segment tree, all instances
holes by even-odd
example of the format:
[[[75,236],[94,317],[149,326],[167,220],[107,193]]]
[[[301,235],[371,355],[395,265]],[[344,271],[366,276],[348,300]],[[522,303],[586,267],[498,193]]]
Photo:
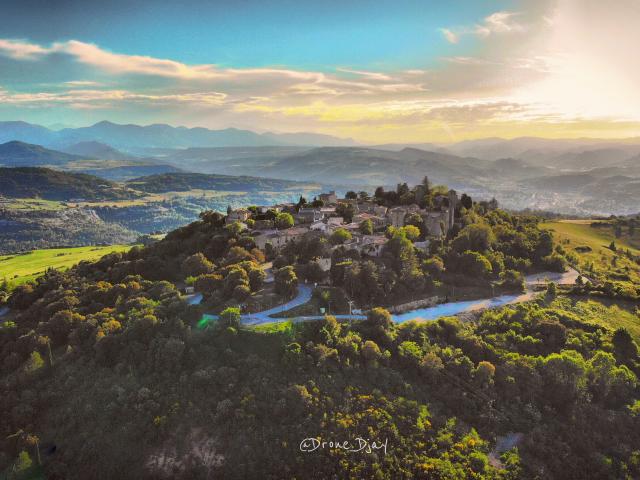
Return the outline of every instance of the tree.
[[[480,361],[477,367],[474,375],[477,382],[482,386],[486,386],[492,383],[494,378],[496,369],[494,365],[487,361]]]
[[[296,292],[298,284],[298,279],[292,266],[286,266],[277,270],[274,275],[275,292],[286,297],[292,297]]]
[[[549,282],[547,285],[545,296],[550,300],[554,300],[557,296],[557,284],[554,282]]]
[[[432,277],[436,279],[440,278],[444,272],[445,268],[444,264],[441,258],[437,257],[438,256],[433,256],[423,262],[422,267],[424,271]]]
[[[181,269],[184,276],[187,277],[191,276],[195,277],[213,272],[215,266],[212,262],[208,260],[204,254],[199,252],[188,257],[182,262]]]
[[[334,245],[341,245],[348,241],[352,239],[351,233],[347,230],[343,228],[339,228],[334,231],[330,237],[330,242]]]
[[[25,364],[24,369],[26,373],[33,373],[40,369],[44,366],[44,361],[41,356],[39,352],[33,351]]]
[[[555,353],[550,355],[543,360],[542,373],[545,384],[544,392],[547,402],[560,411],[568,411],[582,398],[586,392],[586,366],[582,355],[578,352],[571,350],[565,350],[559,353]]]
[[[356,200],[358,197],[357,193],[354,191],[347,191],[345,195],[345,199]]]
[[[371,326],[377,327],[381,327],[387,329],[391,327],[393,323],[391,315],[388,310],[380,307],[372,308],[368,313],[366,322]]]
[[[350,203],[343,202],[339,202],[336,207],[336,215],[343,217],[345,222],[350,223],[353,221],[353,217],[355,213],[355,207]]]
[[[547,269],[554,272],[565,272],[567,263],[566,259],[562,255],[555,253],[551,254],[553,255],[549,255],[543,258],[542,261],[543,266]]]
[[[30,456],[26,451],[22,450],[19,454],[15,464],[15,471],[21,476],[25,474],[32,466],[33,462]]]
[[[425,238],[428,232],[424,221],[420,214],[416,213],[413,213],[406,216],[404,220],[406,226],[412,226],[416,227],[419,231],[419,238]]]
[[[614,333],[612,339],[612,343],[614,347],[614,351],[617,357],[626,362],[626,361],[635,360],[638,355],[638,347],[628,330],[623,327],[619,327]]]
[[[373,233],[373,222],[369,219],[365,219],[360,223],[359,228],[360,232],[364,235],[372,235]]]
[[[293,227],[294,223],[293,217],[290,213],[282,212],[278,213],[275,219],[275,224],[276,228],[281,229],[285,229]]]
[[[402,229],[407,239],[411,240],[412,241],[416,241],[420,236],[420,232],[419,228],[413,225],[405,225]]]
[[[473,205],[472,198],[466,194],[462,193],[460,200],[460,204],[466,209],[469,210],[471,209]]]
[[[361,353],[366,363],[375,364],[381,356],[381,351],[379,347],[373,340],[368,340],[364,342],[362,348]]]
[[[239,308],[235,307],[228,307],[220,313],[219,318],[219,325],[224,328],[239,328],[241,323],[241,313]]]
[[[471,276],[479,278],[485,278],[490,276],[493,270],[491,264],[487,258],[480,253],[473,251],[465,251],[460,258],[460,265],[459,270]]]
[[[486,251],[495,243],[496,239],[491,227],[487,225],[474,223],[463,228],[455,238],[452,243],[452,249],[460,253],[461,253],[467,250],[482,252]]]

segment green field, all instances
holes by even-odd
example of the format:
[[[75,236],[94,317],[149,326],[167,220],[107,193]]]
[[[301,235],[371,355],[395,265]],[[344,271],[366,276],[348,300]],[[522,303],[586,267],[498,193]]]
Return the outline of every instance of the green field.
[[[562,220],[545,222],[540,225],[541,228],[553,231],[555,240],[566,250],[575,255],[578,260],[576,266],[584,273],[592,272],[596,275],[610,276],[615,275],[628,276],[630,281],[640,282],[640,266],[622,254],[622,250],[627,250],[636,256],[640,255],[640,250],[634,246],[637,242],[636,237],[630,239],[627,235],[616,239],[611,228],[594,228],[590,226],[592,220]],[[616,243],[617,251],[613,251],[609,247],[612,241]]]
[[[0,207],[12,210],[27,210],[31,211],[42,210],[52,210],[56,211],[66,208],[62,202],[49,200],[37,199],[4,199],[0,199]]]
[[[110,246],[63,248],[38,250],[23,254],[0,256],[0,281],[6,279],[13,286],[32,280],[44,273],[48,268],[67,269],[84,260],[90,261],[96,260],[109,253],[129,251],[131,245],[114,245]]]

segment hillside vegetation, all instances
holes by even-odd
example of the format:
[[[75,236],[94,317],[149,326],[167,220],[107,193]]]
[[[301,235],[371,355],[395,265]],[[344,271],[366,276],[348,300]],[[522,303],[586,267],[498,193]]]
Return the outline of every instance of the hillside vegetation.
[[[80,199],[92,201],[108,201],[137,198],[140,194],[120,186],[115,183],[86,174],[62,172],[45,168],[24,168],[0,168],[0,195],[5,197],[22,198],[39,198],[47,200],[69,201],[75,199]]]
[[[165,173],[163,174],[152,175],[130,180],[127,185],[138,190],[150,193],[160,193],[196,190],[237,191],[253,192],[258,191],[285,191],[291,188],[317,190],[320,185],[300,182],[244,176],[236,176],[190,173]]]
[[[295,294],[299,280],[325,275],[314,267],[315,259],[329,248],[329,238],[318,236],[292,241],[279,253],[257,249],[254,239],[239,223],[228,223],[220,213],[204,212],[198,221],[174,231],[150,246],[112,254],[63,272],[52,271],[3,295],[10,310],[0,328],[0,411],[9,413],[0,417],[0,467],[29,475],[40,457],[46,477],[76,479],[340,478],[393,480],[398,479],[634,479],[640,477],[640,358],[634,336],[621,323],[632,325],[637,312],[618,303],[618,290],[602,290],[607,277],[591,279],[595,290],[572,296],[552,284],[532,301],[485,312],[467,319],[449,318],[396,325],[380,303],[410,295],[429,295],[438,284],[503,284],[522,289],[522,274],[541,269],[562,269],[572,253],[533,217],[512,215],[487,202],[473,202],[468,196],[457,214],[459,226],[426,251],[413,246],[418,227],[391,230],[380,259],[363,258],[355,249],[339,246],[332,253],[331,287],[313,294],[336,310],[348,297],[366,307],[366,320],[341,323],[334,317],[255,330],[241,324],[240,308],[271,287],[282,302]],[[358,443],[357,437],[388,446],[366,453],[326,447],[304,452],[304,439]],[[207,323],[202,306],[188,304],[177,288],[190,283],[203,294],[205,307],[219,312],[218,319]],[[392,206],[411,195],[379,189],[375,200]],[[274,257],[274,286],[266,286],[265,257]],[[494,447],[504,437],[519,439],[504,451]],[[606,321],[623,310],[619,326]],[[437,192],[428,191],[424,200],[437,200]],[[637,301],[640,286],[631,281]]]
[[[83,159],[83,157],[48,149],[38,145],[30,144],[18,141],[10,141],[0,145],[0,166],[5,166],[9,167],[16,166],[30,166],[63,165],[70,162],[79,161]]]
[[[553,231],[557,241],[570,254],[569,259],[588,277],[596,280],[640,284],[640,250],[638,246],[640,242],[640,228],[632,228],[630,235],[628,224],[621,225],[620,220],[611,222],[594,220],[563,220],[541,223],[541,227]]]

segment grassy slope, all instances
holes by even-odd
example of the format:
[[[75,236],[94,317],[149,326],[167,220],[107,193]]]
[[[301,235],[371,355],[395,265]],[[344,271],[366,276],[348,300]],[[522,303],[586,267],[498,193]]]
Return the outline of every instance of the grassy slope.
[[[635,263],[608,248],[611,242],[615,241],[618,249],[629,250],[635,255],[640,255],[640,249],[633,247],[637,242],[636,237],[629,239],[626,233],[622,238],[616,239],[611,228],[592,228],[589,220],[564,220],[541,223],[541,228],[552,230],[555,238],[564,248],[576,254],[579,259],[579,266],[584,270],[585,265],[593,263],[595,272],[603,274],[608,271],[629,268],[629,276],[635,282],[640,283],[640,267]],[[591,252],[578,252],[575,247],[587,246],[591,248]],[[612,262],[617,255],[617,267],[613,267]]]
[[[38,250],[25,254],[0,256],[0,280],[7,279],[13,286],[33,279],[42,274],[48,268],[67,269],[83,260],[96,260],[109,253],[130,250],[131,245],[114,245],[112,246],[64,248]]]
[[[636,341],[640,343],[640,317],[631,310],[633,305],[629,301],[628,305],[617,304],[613,302],[606,302],[598,300],[586,299],[580,299],[560,297],[549,306],[557,309],[574,313],[580,317],[580,320],[600,325],[614,330],[620,327],[626,328]],[[623,308],[625,305],[628,309]]]
[[[628,236],[616,239],[611,229],[590,227],[591,220],[567,220],[542,223],[540,228],[546,228],[554,231],[555,240],[578,257],[580,269],[589,275],[584,267],[593,262],[594,272],[604,275],[616,271],[620,272],[629,267],[628,274],[633,281],[640,282],[640,268],[637,264],[609,249],[610,241],[615,240],[618,249],[628,249],[635,255],[640,255],[640,251],[629,243]],[[573,300],[565,298],[558,300],[553,306],[570,310],[577,312],[582,320],[593,322],[614,329],[624,326],[636,340],[640,342],[640,319],[633,311],[633,305],[616,305],[611,302],[596,300]],[[581,246],[590,246],[592,252],[579,252],[574,249]],[[612,267],[612,259],[618,255],[617,267]]]

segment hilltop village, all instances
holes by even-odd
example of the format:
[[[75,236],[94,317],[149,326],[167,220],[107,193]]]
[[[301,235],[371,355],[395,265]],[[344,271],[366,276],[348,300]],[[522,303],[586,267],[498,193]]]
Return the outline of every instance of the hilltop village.
[[[406,184],[398,185],[396,192],[386,192],[380,187],[373,198],[366,192],[347,192],[344,198],[338,198],[335,191],[321,194],[310,202],[301,197],[298,203],[285,203],[272,206],[261,206],[227,210],[226,224],[237,223],[251,231],[256,247],[269,253],[278,251],[290,242],[315,233],[329,236],[334,249],[341,246],[358,251],[361,255],[369,257],[380,257],[384,246],[395,230],[410,226],[418,230],[407,229],[409,239],[413,241],[415,247],[427,251],[431,241],[445,237],[455,225],[460,213],[460,199],[455,191],[441,188],[428,195],[429,188],[427,179],[411,191]],[[402,197],[402,205],[388,207],[385,203],[393,205],[398,197]],[[327,257],[321,264],[328,270],[332,264]],[[469,208],[471,199],[465,195],[466,203]],[[380,202],[386,195],[389,200]]]
[[[302,282],[318,286],[313,291],[314,301],[307,304],[303,313],[314,314],[324,311],[323,304],[335,312],[351,312],[351,305],[364,310],[380,304],[400,309],[419,301],[430,305],[451,298],[475,298],[493,294],[500,290],[523,291],[525,273],[548,267],[556,261],[549,236],[540,235],[534,220],[516,220],[498,209],[495,201],[473,202],[469,196],[441,186],[431,186],[426,176],[421,183],[411,188],[406,184],[399,184],[393,191],[378,187],[373,193],[348,191],[341,199],[333,190],[309,200],[301,197],[298,202],[236,209],[228,208],[226,216],[215,212],[203,212],[201,216],[202,228],[211,232],[212,237],[203,236],[195,254],[185,256],[184,247],[177,254],[175,269],[162,277],[185,285],[184,292],[202,294],[204,304],[215,313],[237,305],[244,312],[261,312],[299,294],[298,285]],[[561,262],[550,268],[562,270],[565,265]],[[157,247],[166,250],[165,242]],[[177,232],[166,238],[171,241]]]

